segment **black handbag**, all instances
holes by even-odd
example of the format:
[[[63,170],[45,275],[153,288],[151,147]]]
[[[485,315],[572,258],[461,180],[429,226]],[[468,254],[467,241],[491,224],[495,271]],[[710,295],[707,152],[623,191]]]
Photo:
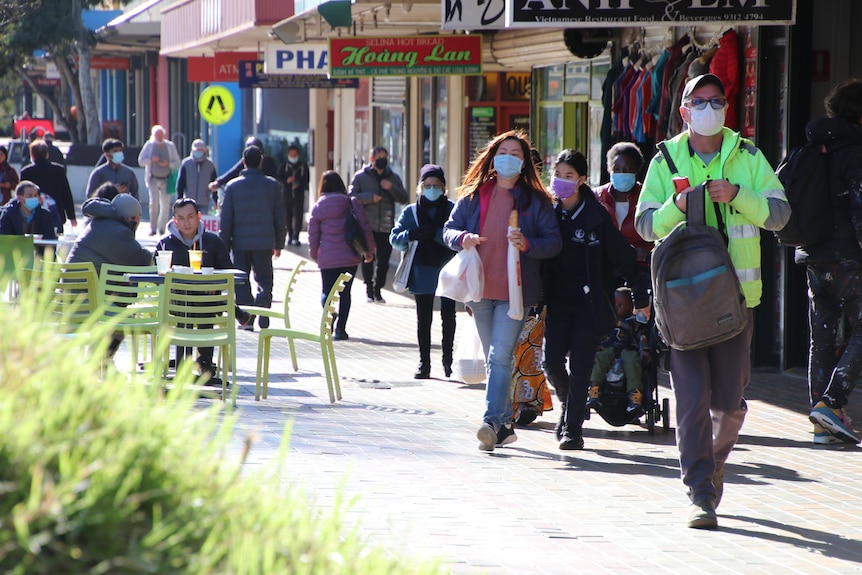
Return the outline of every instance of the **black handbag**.
[[[345,239],[351,249],[357,256],[364,257],[367,251],[367,245],[364,233],[354,211],[352,198],[349,198],[348,208],[345,223]]]

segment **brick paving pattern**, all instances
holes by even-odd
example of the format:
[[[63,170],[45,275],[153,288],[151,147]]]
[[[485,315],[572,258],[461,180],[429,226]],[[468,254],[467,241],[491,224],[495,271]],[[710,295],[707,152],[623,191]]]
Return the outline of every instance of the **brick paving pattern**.
[[[253,400],[257,334],[238,331],[240,421],[235,433],[237,447],[250,432],[258,438],[246,464],[249,470],[277,461],[286,424],[291,430],[288,454],[280,473],[286,487],[305,490],[312,505],[329,510],[341,499],[349,503],[343,515],[369,539],[402,556],[438,558],[453,574],[526,574],[713,573],[776,574],[853,573],[862,571],[862,466],[857,447],[812,445],[804,375],[757,371],[748,392],[750,412],[727,468],[725,496],[719,509],[720,530],[712,533],[685,528],[688,501],[680,480],[673,431],[649,436],[645,427],[612,428],[595,415],[585,425],[585,451],[563,453],[557,449],[553,429],[559,411],[549,412],[528,428],[517,430],[518,442],[489,454],[478,452],[475,435],[484,409],[484,386],[443,379],[439,355],[439,319],[435,316],[432,380],[411,379],[418,362],[413,298],[385,290],[386,304],[366,303],[361,277],[353,285],[354,300],[348,325],[349,341],[334,342],[344,399],[330,405],[317,346],[298,341],[299,372],[293,373],[284,339],[273,342],[269,399],[257,403]],[[291,302],[293,327],[318,329],[320,276],[312,262],[301,275]],[[287,273],[308,250],[304,246],[286,251],[276,263],[275,305],[280,305]],[[672,396],[662,376],[662,397]],[[458,312],[458,323],[471,321],[464,312]]]

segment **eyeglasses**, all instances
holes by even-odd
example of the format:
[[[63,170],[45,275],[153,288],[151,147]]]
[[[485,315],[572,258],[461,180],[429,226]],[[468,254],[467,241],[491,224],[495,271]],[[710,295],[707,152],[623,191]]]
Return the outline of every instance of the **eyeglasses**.
[[[712,109],[718,110],[724,108],[727,104],[727,99],[722,97],[720,98],[704,99],[698,98],[694,98],[687,101],[686,106],[687,107],[692,109],[701,110],[705,109],[708,103]]]

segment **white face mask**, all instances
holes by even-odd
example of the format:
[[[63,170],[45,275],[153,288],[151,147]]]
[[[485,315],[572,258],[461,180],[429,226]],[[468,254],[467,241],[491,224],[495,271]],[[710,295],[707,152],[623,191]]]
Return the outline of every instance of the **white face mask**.
[[[705,136],[712,136],[718,134],[724,125],[726,111],[726,107],[716,110],[709,105],[702,110],[698,110],[693,108],[689,108],[691,118],[690,127],[695,133]]]

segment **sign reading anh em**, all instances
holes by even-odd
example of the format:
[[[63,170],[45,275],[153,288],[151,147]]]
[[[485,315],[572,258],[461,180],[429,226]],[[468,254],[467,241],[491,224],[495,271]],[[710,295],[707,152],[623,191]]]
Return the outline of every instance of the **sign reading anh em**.
[[[305,43],[293,44],[271,43],[266,46],[264,65],[265,74],[327,74],[329,70],[329,55],[327,43]]]

